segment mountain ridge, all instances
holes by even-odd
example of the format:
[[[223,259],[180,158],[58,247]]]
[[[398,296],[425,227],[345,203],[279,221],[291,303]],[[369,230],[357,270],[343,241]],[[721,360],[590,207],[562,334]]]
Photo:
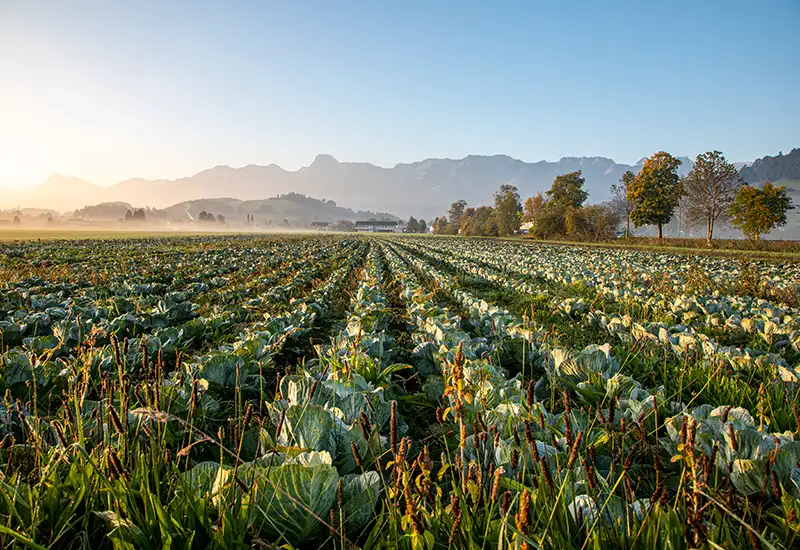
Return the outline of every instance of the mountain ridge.
[[[749,166],[744,167],[740,170],[740,174],[745,181],[752,184],[761,183],[767,181],[796,180],[800,180],[800,148],[794,148],[787,154],[780,153],[775,156],[767,156],[757,159]]]
[[[524,198],[548,189],[557,175],[578,170],[583,170],[590,202],[602,202],[608,198],[610,185],[618,181],[626,170],[638,171],[641,164],[627,165],[606,157],[563,157],[556,161],[527,162],[507,155],[468,155],[460,159],[430,158],[410,163],[398,163],[389,168],[363,162],[340,162],[330,154],[318,154],[310,165],[289,171],[276,164],[236,166],[218,165],[189,176],[173,179],[130,178],[108,187],[99,187],[78,178],[58,177],[56,191],[50,177],[45,183],[6,197],[3,207],[22,206],[71,210],[100,202],[124,202],[147,205],[154,208],[165,208],[184,201],[230,197],[245,201],[262,199],[290,192],[331,199],[349,205],[352,209],[391,212],[405,218],[409,215],[429,218],[443,212],[453,200],[464,199],[470,204],[488,204],[499,186],[508,183],[516,185]],[[691,160],[683,157],[682,174],[691,167]]]

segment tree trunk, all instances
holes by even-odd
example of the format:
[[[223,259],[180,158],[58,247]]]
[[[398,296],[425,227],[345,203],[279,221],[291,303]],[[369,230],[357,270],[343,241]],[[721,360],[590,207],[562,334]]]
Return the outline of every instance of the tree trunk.
[[[630,235],[630,220],[629,215],[626,219],[626,225],[625,234],[625,238],[628,239]]]
[[[760,240],[760,236],[759,233],[756,232],[755,235],[755,240],[758,241]]]
[[[711,219],[707,219],[707,245],[710,249],[713,236],[713,222]]]
[[[659,241],[663,239],[662,224],[660,223],[657,224],[658,233],[658,237]]]

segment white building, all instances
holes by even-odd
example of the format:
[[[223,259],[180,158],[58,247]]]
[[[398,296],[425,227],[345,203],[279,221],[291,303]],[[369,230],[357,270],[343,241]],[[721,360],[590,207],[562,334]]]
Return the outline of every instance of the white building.
[[[357,232],[367,232],[390,233],[398,233],[402,231],[402,226],[399,222],[393,221],[382,221],[370,220],[368,221],[357,221],[355,224],[355,228]]]

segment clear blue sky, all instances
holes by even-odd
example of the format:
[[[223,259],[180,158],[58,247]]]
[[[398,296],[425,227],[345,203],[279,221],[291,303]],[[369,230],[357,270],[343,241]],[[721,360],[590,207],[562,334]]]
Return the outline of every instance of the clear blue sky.
[[[797,0],[751,1],[522,1],[518,2],[370,1],[70,1],[5,0],[0,3],[0,185],[31,185],[56,170],[108,185],[131,176],[178,178],[218,164],[240,165],[277,163],[291,170],[310,163],[317,153],[329,153],[344,161],[364,161],[386,166],[425,158],[504,153],[527,161],[586,155],[607,156],[626,163],[662,149],[684,156],[719,148],[732,160],[749,160],[800,145],[800,40],[800,4]]]

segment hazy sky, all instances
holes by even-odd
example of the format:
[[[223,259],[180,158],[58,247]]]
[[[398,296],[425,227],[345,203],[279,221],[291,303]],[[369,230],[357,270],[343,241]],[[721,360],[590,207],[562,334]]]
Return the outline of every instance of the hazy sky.
[[[317,153],[329,153],[341,160],[370,162],[386,166],[425,158],[504,153],[528,161],[587,155],[608,156],[625,163],[662,149],[684,156],[719,148],[732,160],[748,160],[800,145],[799,66],[800,3],[796,0],[644,1],[547,1],[493,2],[297,0],[243,2],[0,0],[0,185],[17,186],[36,184],[53,172],[72,174],[104,186],[135,175],[150,178],[187,176],[214,165],[279,164],[291,170],[310,163]]]

